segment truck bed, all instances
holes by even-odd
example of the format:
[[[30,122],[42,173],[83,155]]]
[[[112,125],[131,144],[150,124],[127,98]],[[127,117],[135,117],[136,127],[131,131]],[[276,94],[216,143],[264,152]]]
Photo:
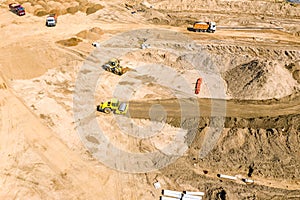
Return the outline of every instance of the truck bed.
[[[193,27],[194,29],[198,29],[205,30],[209,28],[209,24],[202,22],[204,23],[195,23]]]

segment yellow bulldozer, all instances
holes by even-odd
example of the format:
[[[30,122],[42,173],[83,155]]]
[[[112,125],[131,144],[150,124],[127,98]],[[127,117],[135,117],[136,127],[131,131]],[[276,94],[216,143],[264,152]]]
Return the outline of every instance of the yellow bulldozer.
[[[111,72],[118,75],[122,75],[128,71],[131,70],[130,68],[126,67],[122,67],[120,64],[120,60],[116,58],[111,58],[113,59],[110,59],[107,63],[103,65],[103,69],[107,71]]]
[[[125,115],[127,113],[128,109],[128,104],[125,102],[121,102],[117,99],[115,98],[113,98],[107,101],[103,102],[102,101],[100,105],[97,105],[97,111],[106,113],[107,114],[111,113],[112,111],[115,114],[121,114]]]

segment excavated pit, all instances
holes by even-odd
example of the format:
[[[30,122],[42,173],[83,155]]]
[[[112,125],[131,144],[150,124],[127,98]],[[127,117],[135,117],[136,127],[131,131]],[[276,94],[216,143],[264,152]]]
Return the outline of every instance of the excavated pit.
[[[8,148],[2,155],[4,160],[2,167],[4,173],[0,175],[4,185],[4,191],[10,191],[11,197],[15,198],[11,183],[17,183],[18,197],[43,198],[93,199],[99,197],[121,199],[158,199],[162,191],[153,189],[153,183],[159,181],[164,189],[204,191],[206,199],[299,199],[300,142],[299,89],[299,51],[297,39],[299,30],[299,8],[283,2],[257,1],[207,1],[200,5],[198,1],[186,0],[172,4],[166,1],[147,1],[152,6],[139,4],[143,1],[126,1],[127,4],[136,4],[131,9],[142,9],[135,13],[131,13],[121,4],[110,5],[103,2],[104,7],[84,1],[73,2],[51,1],[20,1],[28,12],[38,16],[32,16],[44,24],[44,20],[36,17],[52,12],[60,12],[63,18],[72,23],[76,16],[80,22],[82,12],[98,20],[95,24],[77,29],[70,27],[73,31],[55,37],[55,41],[79,37],[81,42],[75,46],[67,44],[51,47],[51,51],[45,49],[41,42],[30,43],[20,40],[18,44],[7,49],[9,42],[1,47],[4,64],[0,70],[12,80],[8,81],[0,81],[0,92],[8,96],[0,100],[1,109],[11,102],[7,91],[11,89],[31,111],[34,116],[29,126],[33,126],[32,134],[23,135],[18,127],[26,123],[22,120],[10,117],[21,111],[6,108],[2,113],[0,124],[6,130],[14,133],[15,137],[3,133],[3,146]],[[283,31],[237,31],[233,32],[221,30],[213,34],[184,32],[199,43],[211,56],[219,71],[226,90],[226,112],[217,106],[223,101],[216,101],[216,114],[211,116],[212,94],[204,78],[199,96],[200,116],[193,118],[193,111],[183,118],[178,110],[180,104],[174,93],[174,88],[164,87],[154,82],[155,77],[151,76],[151,68],[138,69],[120,77],[104,71],[95,94],[95,105],[113,96],[116,85],[128,86],[134,93],[130,102],[130,115],[134,118],[131,122],[143,126],[149,126],[149,118],[160,127],[164,125],[163,133],[148,141],[122,135],[124,130],[112,115],[108,116],[102,113],[96,113],[96,118],[112,143],[120,148],[137,153],[145,153],[157,150],[168,142],[173,140],[180,127],[187,133],[181,138],[190,148],[174,163],[154,172],[139,174],[122,173],[109,170],[91,155],[92,151],[86,151],[76,133],[73,115],[73,102],[74,82],[80,67],[79,63],[86,57],[81,53],[90,48],[91,41],[110,37],[112,33],[141,27],[130,25],[125,28],[116,23],[137,22],[137,18],[148,26],[152,24],[177,26],[179,31],[186,30],[186,26],[199,19],[209,21],[213,20],[225,26],[250,26],[283,27]],[[125,66],[136,68],[155,62],[160,70],[166,65],[182,76],[191,89],[188,93],[193,93],[195,81],[199,76],[185,60],[185,56],[179,57],[167,52],[150,49],[140,52],[132,52],[120,57]],[[199,156],[205,139],[214,123],[224,120],[220,137],[206,156]],[[220,179],[215,175],[219,173],[253,179],[254,185],[247,185],[243,182]],[[57,144],[73,150],[67,156],[65,151],[54,154],[56,147],[48,146],[40,141],[52,141],[58,138]],[[40,132],[34,128],[38,120],[53,131],[54,138]],[[182,92],[187,88],[180,88],[175,76],[165,77],[170,79],[178,92]],[[12,64],[14,60],[6,55],[16,51],[18,56],[25,59],[17,60],[17,67]],[[12,19],[13,26],[29,25],[30,18],[25,18],[24,22]],[[86,140],[97,145],[101,143],[94,135],[87,135]],[[69,157],[82,164],[72,163],[59,168],[52,164],[70,162]],[[144,41],[143,35],[138,35],[138,49]],[[98,66],[99,58],[91,58],[93,65]],[[141,83],[142,88],[132,84],[132,79]],[[161,116],[161,106],[169,115]],[[130,124],[125,121],[127,130],[132,131]],[[33,55],[43,58],[41,64]],[[51,159],[46,160],[48,152],[52,152]],[[226,13],[226,9],[231,9],[230,18]],[[188,130],[196,130],[195,134],[191,134]],[[79,154],[78,159],[74,159],[74,154]],[[165,164],[157,158],[157,163]],[[5,143],[17,145],[11,147]],[[90,28],[99,26],[101,22],[101,28]],[[116,40],[114,46],[119,47]],[[4,23],[3,30],[8,26]],[[91,14],[99,10],[98,14]],[[24,108],[18,104],[17,108]]]

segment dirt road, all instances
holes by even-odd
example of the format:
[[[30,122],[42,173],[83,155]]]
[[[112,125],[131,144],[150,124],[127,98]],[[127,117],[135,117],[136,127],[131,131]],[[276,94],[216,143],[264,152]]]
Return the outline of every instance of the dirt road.
[[[198,99],[198,101],[194,99],[185,100],[194,105],[199,105],[200,115],[204,117],[215,116],[237,117],[246,118],[273,117],[285,115],[299,114],[300,106],[300,95],[298,93],[292,97],[287,97],[282,99],[264,100],[230,100],[208,99]],[[149,118],[149,110],[153,105],[160,104],[164,109],[167,113],[168,117],[181,117],[181,111],[185,113],[191,109],[186,108],[181,106],[179,102],[183,100],[173,99],[161,99],[163,100],[132,101],[129,103],[130,107],[130,116],[134,118]],[[187,115],[193,118],[193,111],[190,111]],[[215,110],[212,114],[212,107]]]

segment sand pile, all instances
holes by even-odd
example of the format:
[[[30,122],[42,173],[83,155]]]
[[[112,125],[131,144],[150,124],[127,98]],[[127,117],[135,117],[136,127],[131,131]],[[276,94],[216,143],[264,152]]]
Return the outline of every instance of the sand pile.
[[[224,1],[220,0],[210,1],[201,1],[201,3],[194,0],[177,0],[170,3],[166,1],[160,1],[152,0],[147,2],[147,5],[151,5],[153,7],[146,6],[141,2],[133,2],[128,5],[132,5],[138,9],[144,9],[145,11],[143,15],[148,21],[154,24],[164,25],[181,26],[183,27],[192,24],[195,20],[214,21],[218,24],[236,26],[242,25],[245,26],[255,26],[274,27],[282,26],[289,29],[291,28],[291,22],[284,20],[270,20],[270,17],[276,17],[285,16],[291,19],[299,16],[300,8],[297,4],[291,4],[285,1],[276,1],[276,3],[269,1]],[[227,10],[232,10],[231,16],[237,16],[233,18],[224,17],[221,13],[227,12]],[[291,32],[295,35],[299,35],[299,30]],[[249,15],[255,17],[255,20],[249,19]],[[295,22],[294,26],[299,28],[299,23]]]
[[[100,39],[101,37],[104,33],[102,29],[98,27],[93,27],[95,28],[92,28],[88,30],[84,30],[76,34],[77,37],[84,39],[86,39],[94,41]]]
[[[260,59],[262,60],[267,58],[271,61],[273,60],[280,61],[282,66],[292,65],[296,65],[299,59],[300,55],[300,51],[291,49],[283,48],[267,48],[260,46],[249,46],[241,45],[243,46],[231,45],[205,45],[203,48],[207,50],[213,60],[219,68],[220,71],[223,72],[229,70],[242,63],[246,63],[256,59]]]
[[[56,13],[59,15],[70,14],[74,14],[77,12],[83,12],[87,14],[88,15],[94,13],[103,8],[103,6],[97,3],[93,3],[86,0],[69,0],[65,1],[61,0],[55,0],[51,1],[45,0],[38,1],[28,0],[20,0],[19,3],[23,5],[27,12],[31,13],[37,16],[42,16],[46,15],[50,13]]]
[[[221,199],[219,193],[223,193],[223,199],[250,199],[255,198],[260,199],[275,198],[281,199],[298,197],[299,191],[297,187],[299,179],[299,169],[300,163],[298,159],[299,139],[297,135],[297,127],[290,127],[289,130],[280,128],[250,128],[251,125],[246,128],[229,127],[223,130],[222,135],[215,147],[206,158],[202,159],[198,158],[204,136],[210,127],[203,128],[196,138],[187,156],[181,159],[176,163],[161,170],[163,175],[170,179],[173,183],[173,187],[179,189],[185,186],[184,183],[188,183],[190,187],[198,188],[198,190],[207,192],[205,197],[208,199]],[[216,171],[225,174],[236,175],[246,177],[255,180],[259,177],[266,177],[264,179],[251,186],[225,180],[220,180],[212,181],[216,176]],[[276,123],[285,120],[295,125],[299,120],[299,115],[289,116],[277,117],[271,120],[262,118],[248,119],[232,119],[232,121],[241,120],[248,121],[254,124],[260,121],[264,124],[264,120],[268,122]],[[269,192],[256,192],[262,187],[261,182],[270,186],[267,190]],[[274,188],[277,184],[281,185],[286,184],[284,188]],[[294,187],[288,183],[294,183]],[[194,180],[197,176],[197,181]]]
[[[210,54],[212,59],[222,74],[222,78],[226,80],[228,87],[228,95],[232,95],[233,98],[259,99],[277,98],[289,95],[298,90],[299,84],[297,83],[298,79],[299,61],[300,52],[296,50],[283,48],[270,48],[251,46],[219,45],[207,45],[203,48]]]
[[[64,46],[68,47],[72,46],[76,46],[81,42],[83,41],[79,38],[73,37],[71,37],[71,38],[63,40],[60,40],[55,43],[57,43]]]
[[[126,55],[126,57],[122,59],[126,62],[135,62],[146,63],[161,64],[172,67],[173,69],[178,70],[186,70],[193,69],[193,68],[190,64],[186,62],[177,55],[167,51],[154,49],[148,49],[144,51],[141,51],[131,52]]]
[[[231,10],[232,12],[237,11],[241,13],[254,14],[259,14],[257,13],[268,15],[274,15],[283,14],[289,16],[299,16],[299,7],[295,6],[292,6],[288,3],[284,1],[278,1],[275,3],[272,1],[225,1],[220,0],[210,1],[203,1],[200,3],[195,0],[180,0],[174,1],[170,3],[166,1],[148,0],[148,3],[152,5],[155,9],[167,11],[191,11],[208,10],[216,12],[217,11],[222,11]]]
[[[245,63],[234,68],[226,72],[224,77],[227,83],[228,87],[228,91],[234,98],[249,99],[261,99],[280,98],[291,94],[299,89],[299,84],[296,82],[288,71],[280,66],[275,62],[270,62],[259,60],[252,60],[251,62]]]

